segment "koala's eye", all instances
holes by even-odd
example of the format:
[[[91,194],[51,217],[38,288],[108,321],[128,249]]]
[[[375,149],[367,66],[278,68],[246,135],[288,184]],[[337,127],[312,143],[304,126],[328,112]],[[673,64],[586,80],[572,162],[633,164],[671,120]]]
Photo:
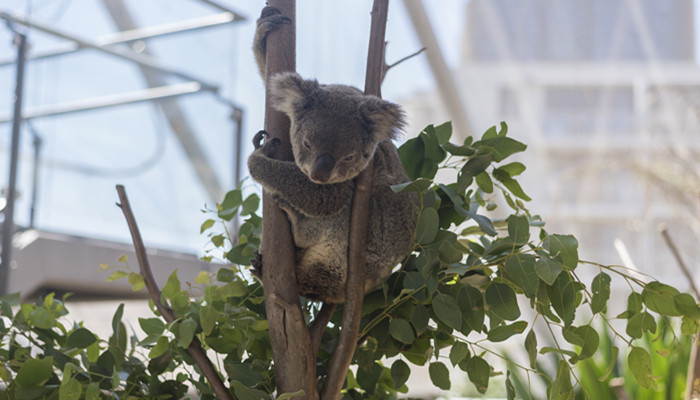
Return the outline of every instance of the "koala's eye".
[[[311,146],[309,142],[305,140],[304,142],[303,140],[303,145],[306,149],[311,150]]]
[[[355,156],[354,154],[351,154],[349,155],[345,157],[344,157],[342,161],[346,162],[350,162],[350,161],[354,160]]]

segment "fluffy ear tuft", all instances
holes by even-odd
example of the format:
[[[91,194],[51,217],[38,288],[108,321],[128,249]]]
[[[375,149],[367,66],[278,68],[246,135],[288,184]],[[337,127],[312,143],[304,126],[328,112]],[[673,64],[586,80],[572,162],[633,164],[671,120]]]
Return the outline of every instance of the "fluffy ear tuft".
[[[394,103],[386,101],[374,96],[367,96],[367,98],[360,107],[360,111],[365,119],[370,124],[370,128],[374,137],[377,142],[388,139],[396,139],[401,130],[405,125],[405,114],[402,108],[398,105]]]
[[[284,72],[272,76],[270,80],[270,92],[272,96],[272,104],[278,110],[287,114],[290,118],[296,115],[297,111],[305,107],[310,99],[314,98],[313,93],[319,89],[320,85],[316,80],[306,80],[296,73],[292,72]]]

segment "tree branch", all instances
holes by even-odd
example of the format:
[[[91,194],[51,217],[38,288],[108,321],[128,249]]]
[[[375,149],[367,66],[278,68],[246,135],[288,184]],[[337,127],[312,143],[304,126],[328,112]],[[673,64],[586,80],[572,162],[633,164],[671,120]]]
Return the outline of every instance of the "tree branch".
[[[139,270],[144,280],[146,288],[156,307],[165,320],[169,323],[175,322],[176,317],[165,301],[161,299],[161,292],[154,277],[147,257],[147,253],[134,216],[132,211],[123,185],[116,186],[120,201],[118,205],[122,210],[128,225],[134,246],[139,266]],[[218,373],[202,348],[198,338],[194,337],[192,341],[186,350],[193,357],[201,372],[209,382],[218,399],[234,400]]]
[[[373,165],[371,161],[368,167],[357,177],[352,209],[348,255],[348,276],[346,286],[346,296],[342,322],[342,326],[337,345],[331,360],[328,375],[321,392],[322,400],[339,399],[343,384],[356,347],[360,323],[362,306],[364,296],[369,206],[373,169]],[[385,34],[388,11],[388,0],[375,0],[373,6],[365,85],[365,94],[381,97],[381,83],[383,79],[385,61],[384,63]]]
[[[419,50],[402,58],[395,62],[389,65],[385,64],[382,79],[384,78],[386,74],[389,70],[410,59],[417,56],[427,50],[427,49],[428,48],[424,47]]]
[[[317,354],[319,349],[322,337],[327,325],[336,309],[336,304],[328,303],[324,303],[321,309],[317,314],[309,329],[313,348],[313,353]]]
[[[679,251],[673,242],[671,238],[667,228],[665,224],[659,225],[659,230],[669,248],[677,262],[680,268],[688,280],[690,286],[692,290],[695,295],[696,299],[700,299],[700,292],[696,286],[691,272],[687,265],[684,261]]]

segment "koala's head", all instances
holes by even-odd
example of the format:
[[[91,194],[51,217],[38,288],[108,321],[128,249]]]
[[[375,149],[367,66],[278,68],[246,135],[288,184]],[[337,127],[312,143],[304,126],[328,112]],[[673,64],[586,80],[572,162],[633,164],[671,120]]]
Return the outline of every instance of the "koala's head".
[[[352,179],[365,169],[373,156],[378,142],[388,139],[393,139],[404,123],[404,114],[399,106],[374,96],[366,95],[357,89],[342,85],[321,85],[315,80],[305,80],[295,73],[282,73],[271,78],[271,90],[274,106],[289,116],[291,121],[290,138],[296,164],[313,182],[321,184],[337,183]]]

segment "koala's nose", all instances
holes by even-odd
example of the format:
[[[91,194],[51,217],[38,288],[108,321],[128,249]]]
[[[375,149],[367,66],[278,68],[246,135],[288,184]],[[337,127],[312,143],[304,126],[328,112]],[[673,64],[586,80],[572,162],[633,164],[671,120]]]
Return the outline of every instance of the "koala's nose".
[[[328,181],[331,175],[334,165],[334,161],[333,157],[329,154],[322,154],[316,159],[315,163],[312,168],[310,176],[312,180],[317,182],[324,183]]]

